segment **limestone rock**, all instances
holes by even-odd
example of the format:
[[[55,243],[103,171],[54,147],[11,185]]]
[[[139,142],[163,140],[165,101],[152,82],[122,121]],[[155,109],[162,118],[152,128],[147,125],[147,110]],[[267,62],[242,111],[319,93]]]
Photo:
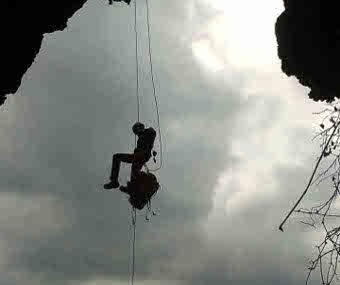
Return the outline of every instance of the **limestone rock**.
[[[40,49],[44,34],[62,30],[67,26],[68,19],[78,10],[82,7],[87,0],[60,0],[56,1],[36,0],[32,1],[10,0],[0,0],[0,19],[1,55],[1,62],[0,67],[1,71],[0,92],[0,106],[4,103],[7,94],[15,93],[18,89],[21,83],[22,77],[31,65]]]
[[[331,102],[336,98],[340,98],[340,18],[337,11],[337,1],[329,0],[284,0],[285,11],[278,18],[276,24],[276,34],[278,45],[278,55],[281,60],[282,71],[289,76],[293,75],[298,79],[301,84],[310,88],[309,97],[316,101],[326,101]]]

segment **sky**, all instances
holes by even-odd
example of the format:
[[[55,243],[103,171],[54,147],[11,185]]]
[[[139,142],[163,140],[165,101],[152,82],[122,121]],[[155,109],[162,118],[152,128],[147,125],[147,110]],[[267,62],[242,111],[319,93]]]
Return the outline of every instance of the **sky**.
[[[283,10],[283,1],[220,0],[150,1],[150,21],[153,64],[162,131],[163,153],[163,168],[156,174],[163,188],[152,201],[157,214],[147,223],[144,211],[139,212],[137,219],[136,266],[135,284],[189,285],[194,284],[278,284],[293,285],[305,282],[308,263],[320,238],[320,232],[300,223],[301,217],[294,215],[286,225],[284,234],[277,228],[306,185],[319,150],[318,142],[312,140],[321,118],[312,113],[323,109],[324,105],[310,101],[307,95],[309,90],[281,72],[274,30],[275,19]],[[65,31],[45,35],[41,50],[34,63],[24,76],[22,84],[16,95],[8,98],[0,113],[0,153],[0,284],[5,285],[60,285],[124,285],[130,282],[132,228],[131,223],[131,209],[124,193],[104,190],[102,185],[108,181],[112,154],[116,152],[131,152],[135,146],[131,126],[137,120],[134,25],[134,4],[116,3],[110,7],[105,1],[90,1],[71,18]],[[156,108],[153,99],[148,54],[145,2],[137,0],[141,122],[157,128]],[[126,183],[130,169],[128,165],[122,165],[119,182]],[[305,199],[312,202],[315,190]],[[311,281],[318,285],[317,276]],[[154,146],[159,152],[159,141]]]

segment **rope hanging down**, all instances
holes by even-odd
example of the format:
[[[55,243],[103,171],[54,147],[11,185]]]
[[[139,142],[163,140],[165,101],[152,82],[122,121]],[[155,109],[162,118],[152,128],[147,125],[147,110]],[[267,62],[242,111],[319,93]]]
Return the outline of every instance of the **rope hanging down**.
[[[153,91],[153,94],[156,108],[159,137],[160,149],[160,166],[155,169],[148,169],[148,171],[154,172],[160,170],[162,167],[163,160],[162,139],[160,123],[160,119],[158,103],[154,79],[153,66],[152,58],[151,45],[151,38],[150,27],[149,4],[148,0],[146,0],[147,16],[147,25],[148,43],[148,47],[149,59],[151,75]]]
[[[134,22],[135,40],[135,48],[136,74],[136,90],[137,108],[137,120],[139,123],[140,119],[140,109],[139,90],[139,70],[138,51],[138,40],[137,21],[137,1],[135,1],[134,8]]]
[[[153,90],[153,95],[155,103],[157,115],[157,120],[159,136],[160,150],[160,166],[155,169],[146,169],[153,172],[160,170],[162,166],[163,160],[162,140],[161,135],[160,119],[159,110],[156,91],[154,77],[152,58],[151,43],[150,22],[149,9],[149,5],[148,0],[146,0],[147,16],[147,23],[148,45],[148,50],[150,67],[152,84]],[[136,72],[136,88],[137,110],[137,119],[140,123],[140,105],[139,82],[139,71],[138,48],[138,41],[137,18],[137,0],[134,3],[134,20],[135,42],[135,50]],[[137,217],[136,208],[132,207],[132,224],[133,228],[132,255],[132,263],[131,284],[134,285],[135,267],[135,261],[136,257],[135,253],[136,247],[136,227]],[[135,146],[137,146],[137,137],[135,134]]]
[[[148,51],[150,68],[153,93],[156,109],[159,138],[160,150],[160,166],[155,169],[151,169],[147,168],[148,171],[154,172],[159,170],[162,168],[163,160],[162,137],[161,133],[160,120],[159,109],[155,84],[153,66],[151,46],[150,18],[149,5],[148,0],[146,0],[147,22],[148,47]],[[137,109],[137,121],[140,122],[140,105],[139,82],[139,71],[138,48],[138,40],[137,17],[137,4],[135,0],[134,11],[134,22],[135,40],[135,44],[136,78],[136,87]],[[135,145],[137,142],[137,138],[135,135]]]
[[[137,1],[135,1],[134,4],[134,19],[135,41],[135,49],[136,71],[136,88],[137,110],[137,120],[139,123],[140,119],[140,110],[139,89],[139,75],[138,54],[138,41],[137,20]],[[132,260],[131,285],[134,285],[135,267],[135,260],[136,238],[136,218],[137,220],[136,208],[132,206],[132,222],[133,230],[132,251]],[[137,147],[137,137],[135,134],[135,147]]]
[[[132,220],[133,232],[132,249],[132,264],[131,281],[131,285],[134,285],[135,267],[135,263],[136,255],[135,257],[136,239],[136,225],[137,219],[136,208],[132,207]]]

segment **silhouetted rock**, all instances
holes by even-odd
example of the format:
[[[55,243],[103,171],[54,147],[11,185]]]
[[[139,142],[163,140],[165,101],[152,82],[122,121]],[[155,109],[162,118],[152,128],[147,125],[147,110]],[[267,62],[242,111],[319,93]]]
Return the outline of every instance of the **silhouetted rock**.
[[[276,24],[276,34],[278,45],[278,54],[282,62],[282,71],[289,76],[294,75],[302,85],[307,86],[311,89],[309,96],[313,100],[317,101],[321,100],[331,102],[336,98],[340,98],[340,19],[337,8],[337,1],[331,0],[284,0],[285,10],[278,18]]]
[[[1,51],[1,58],[0,105],[3,104],[6,98],[6,94],[15,93],[20,86],[22,77],[27,70],[31,65],[40,49],[44,33],[49,33],[65,29],[68,19],[78,10],[82,7],[87,0],[59,0],[55,1],[37,0],[32,1],[12,0],[0,0]]]

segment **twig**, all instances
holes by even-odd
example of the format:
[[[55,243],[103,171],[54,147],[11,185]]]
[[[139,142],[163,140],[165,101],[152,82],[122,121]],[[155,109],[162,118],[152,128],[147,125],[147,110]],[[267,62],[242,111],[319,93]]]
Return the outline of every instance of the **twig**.
[[[329,144],[333,137],[336,131],[338,126],[339,126],[339,122],[335,124],[334,125],[334,129],[327,142],[319,158],[311,176],[306,188],[300,197],[297,201],[294,206],[290,211],[279,227],[279,230],[283,232],[283,226],[299,204],[308,191],[313,181],[314,176],[325,153],[327,149]]]

